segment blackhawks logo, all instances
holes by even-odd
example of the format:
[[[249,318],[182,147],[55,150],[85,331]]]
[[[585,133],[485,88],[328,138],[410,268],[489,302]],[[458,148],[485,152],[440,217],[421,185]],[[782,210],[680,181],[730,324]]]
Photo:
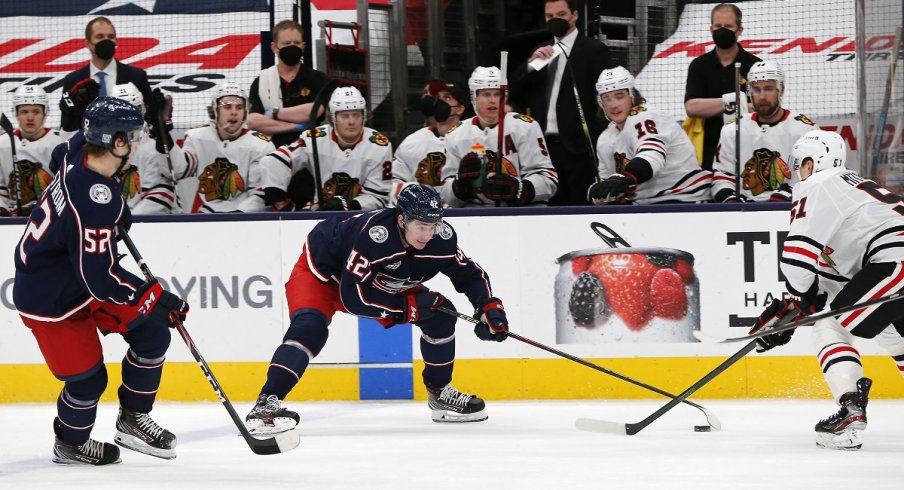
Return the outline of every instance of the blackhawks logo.
[[[209,202],[217,199],[228,200],[236,197],[245,190],[245,182],[238,170],[238,166],[230,162],[224,158],[217,158],[213,163],[206,166],[199,177],[198,193],[204,196],[205,200]]]
[[[140,193],[141,187],[141,182],[139,173],[136,166],[131,166],[123,172],[121,177],[122,187],[122,196],[127,201]]]
[[[266,142],[270,142],[272,140],[268,136],[262,133],[253,130],[252,134],[262,140]]]
[[[17,173],[14,169],[8,177],[9,187],[9,193],[11,201],[15,202],[18,195],[19,189],[21,186],[22,193],[20,201],[23,205],[33,202],[40,196],[53,180],[53,176],[39,163],[21,159],[18,163],[22,185],[17,185]]]
[[[375,133],[368,139],[373,143],[379,146],[388,146],[390,142],[388,138],[384,135],[380,133]]]
[[[446,159],[445,153],[441,152],[430,152],[418,164],[415,174],[416,179],[419,184],[434,186],[440,185],[441,181],[441,173],[445,163]]]
[[[794,119],[800,122],[811,126],[815,126],[815,124],[811,119],[806,116],[802,114],[797,115]]]
[[[752,157],[745,163],[742,175],[742,180],[744,189],[750,190],[753,195],[758,195],[763,192],[777,190],[788,182],[791,178],[791,174],[787,164],[781,157],[779,153],[763,147],[754,151]]]
[[[627,157],[625,153],[614,153],[614,158],[616,170],[616,173],[622,173],[629,162],[630,161]]]
[[[647,109],[643,106],[634,106],[629,113],[629,116],[633,116],[641,113],[647,111]]]
[[[533,118],[527,115],[521,114],[515,114],[515,116],[514,117],[523,121],[529,123],[533,122],[535,120]]]
[[[307,130],[304,134],[305,137],[311,138],[312,136],[312,131],[314,136],[318,138],[326,136],[326,132],[323,126]]]
[[[323,200],[325,201],[336,196],[344,198],[348,203],[357,196],[361,194],[362,190],[358,180],[350,176],[347,173],[341,172],[332,175],[323,185]]]

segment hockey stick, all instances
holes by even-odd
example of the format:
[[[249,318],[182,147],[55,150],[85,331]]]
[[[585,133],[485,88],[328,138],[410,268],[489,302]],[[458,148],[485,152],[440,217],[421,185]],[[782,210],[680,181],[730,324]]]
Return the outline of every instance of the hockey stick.
[[[527,344],[541,349],[595,370],[606,374],[664,396],[675,399],[675,395],[640,381],[634,379],[585,360],[509,331],[508,336]],[[705,416],[710,427],[720,431],[721,424],[718,418],[714,414],[703,407],[693,402],[682,399],[675,404],[682,402],[702,411]],[[440,306],[438,310],[444,313],[454,316],[471,323],[476,324],[481,323],[478,319],[448,308]]]
[[[312,106],[310,115],[311,129],[310,128],[312,151],[314,166],[315,190],[318,205],[322,204],[323,197],[322,180],[319,156],[317,145],[318,126],[319,112],[323,104],[323,97],[325,93],[330,93],[338,87],[339,79],[330,79],[320,90],[315,97]]]
[[[207,363],[204,359],[182,322],[177,319],[172,319],[173,324],[181,336],[206,377],[229,414],[240,433],[253,452],[260,455],[276,454],[294,449],[300,444],[300,435],[296,429],[281,433],[267,439],[260,439],[252,436],[235,410]],[[134,244],[125,228],[121,226],[116,226],[126,246],[148,281],[153,281],[155,278]]]
[[[173,192],[175,204],[182,213],[182,204],[177,189],[177,180],[174,174],[174,168],[170,153],[171,149],[168,143],[167,137],[166,120],[166,116],[172,108],[172,98],[164,95],[164,103],[163,107],[158,108],[157,121],[156,128],[165,153],[164,154],[167,165],[169,175],[169,179]],[[215,111],[219,109],[214,108]]]
[[[15,138],[13,125],[4,113],[0,113],[0,126],[7,134],[10,140],[10,144],[12,156],[12,161],[15,172],[16,206],[16,214],[20,216],[22,212],[21,203],[22,188],[21,179],[21,170],[17,160]]]
[[[895,73],[898,60],[898,54],[902,39],[902,27],[897,27],[890,55],[890,62],[889,71],[883,103],[878,122],[875,128],[875,132],[873,142],[871,165],[871,169],[868,175],[875,179],[874,173],[878,167],[881,147],[890,104],[893,104],[892,94],[895,82]]]
[[[506,113],[505,110],[507,91],[507,75],[508,51],[500,51],[500,99],[498,113],[497,138],[497,159],[495,173],[503,174],[504,142],[504,126]],[[500,207],[500,201],[494,201],[494,207]]]
[[[741,337],[727,338],[720,341],[719,343],[732,343],[745,341],[791,330],[803,326],[811,325],[822,319],[833,317],[849,312],[896,300],[904,299],[904,289],[891,295],[870,300],[832,310],[814,314],[789,323],[778,326]]]
[[[557,45],[561,50],[566,59],[566,65],[572,78],[572,84],[573,92],[577,106],[583,132],[587,140],[591,157],[591,162],[593,173],[595,183],[600,181],[598,158],[596,154],[596,149],[593,143],[592,138],[589,132],[589,128],[583,107],[580,98],[575,76],[572,65],[570,63],[570,58],[565,50],[565,46],[561,41],[557,41]]]
[[[741,131],[740,88],[740,80],[741,62],[734,63],[735,85],[735,125],[736,123],[735,137],[735,196],[740,201],[741,187],[741,176],[740,172],[741,167],[740,160]],[[745,102],[746,105],[746,97]]]

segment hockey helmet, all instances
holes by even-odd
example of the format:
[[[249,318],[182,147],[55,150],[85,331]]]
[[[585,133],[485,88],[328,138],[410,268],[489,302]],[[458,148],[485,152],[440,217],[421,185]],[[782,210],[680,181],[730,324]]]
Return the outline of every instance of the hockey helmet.
[[[128,143],[139,142],[144,132],[144,121],[137,107],[123,100],[107,96],[95,99],[86,110],[83,117],[82,128],[86,140],[91,144],[105,148],[113,148],[115,137],[121,134]]]
[[[749,70],[747,77],[747,81],[748,93],[752,84],[759,81],[774,80],[782,91],[784,88],[784,72],[778,64],[769,60],[765,60],[754,63]]]
[[[439,194],[433,187],[424,185],[412,184],[404,188],[399,195],[397,201],[397,207],[406,223],[412,220],[417,220],[429,223],[437,223],[442,220],[443,212],[442,200]]]
[[[476,99],[478,90],[491,89],[501,89],[501,74],[499,69],[494,66],[488,67],[478,66],[472,73],[468,81],[468,86],[472,100]]]
[[[240,87],[237,83],[229,81],[225,81],[214,87],[208,111],[210,119],[215,123],[217,122],[217,108],[220,104],[221,99],[228,96],[233,96],[242,98],[245,107],[243,119],[243,123],[247,120],[249,108],[249,98],[244,89]]]
[[[144,113],[145,109],[143,97],[141,93],[132,82],[127,82],[129,83],[115,85],[109,95],[116,98],[124,100],[137,107],[140,112]]]
[[[606,93],[619,90],[626,89],[633,95],[635,84],[635,79],[628,70],[620,66],[614,68],[603,70],[600,74],[595,85],[598,94],[597,101],[601,108],[602,106],[601,96]]]
[[[45,117],[49,111],[49,97],[42,87],[35,85],[20,85],[13,94],[13,112],[15,113],[20,105],[43,105]]]
[[[800,169],[806,159],[813,159],[813,173],[833,168],[845,166],[847,151],[847,147],[845,141],[838,133],[824,130],[813,130],[803,136],[794,144],[791,154],[791,161],[793,169],[799,174]]]
[[[336,87],[331,96],[328,104],[331,119],[334,121],[338,112],[355,110],[366,111],[366,100],[358,89],[352,86]]]

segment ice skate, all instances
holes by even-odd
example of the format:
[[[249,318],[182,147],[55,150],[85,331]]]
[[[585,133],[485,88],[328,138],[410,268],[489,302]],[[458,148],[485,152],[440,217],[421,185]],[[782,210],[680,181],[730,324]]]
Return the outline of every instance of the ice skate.
[[[816,424],[815,429],[817,434],[816,443],[818,447],[842,450],[857,450],[861,448],[862,444],[859,433],[867,427],[866,407],[868,402],[868,394],[872,383],[870,379],[864,377],[857,381],[857,391],[844,394],[839,401],[841,406],[836,413]]]
[[[246,427],[251,434],[257,436],[264,436],[282,433],[293,429],[298,425],[300,418],[298,413],[283,408],[280,399],[275,395],[263,395],[262,393],[251,411],[246,417],[245,422]]]
[[[93,439],[90,439],[82,445],[77,446],[63,441],[61,437],[61,433],[58,419],[55,419],[54,424],[55,440],[53,450],[54,455],[52,461],[58,464],[71,464],[100,465],[115,464],[121,462],[119,449],[113,444],[100,442]]]
[[[116,423],[117,433],[114,441],[121,446],[139,452],[164,459],[175,459],[176,436],[156,424],[147,413],[132,412],[121,408]]]
[[[483,400],[476,396],[460,392],[450,384],[439,390],[427,389],[428,397],[428,406],[432,411],[432,421],[446,423],[477,422],[486,420],[488,416],[484,410],[486,405]]]

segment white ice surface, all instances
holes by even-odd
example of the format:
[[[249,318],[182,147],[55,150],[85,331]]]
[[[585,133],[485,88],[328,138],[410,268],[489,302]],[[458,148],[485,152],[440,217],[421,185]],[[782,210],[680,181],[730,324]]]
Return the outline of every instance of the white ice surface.
[[[0,449],[0,489],[261,489],[467,489],[765,489],[900,489],[904,465],[904,400],[873,400],[869,406],[869,427],[863,434],[864,448],[854,453],[821,449],[814,445],[813,424],[836,409],[830,400],[744,401],[697,400],[721,419],[723,431],[695,434],[693,425],[706,423],[701,411],[681,405],[633,437],[578,431],[573,420],[583,417],[637,423],[665,403],[659,400],[641,401],[568,401],[488,402],[489,421],[471,424],[438,424],[431,421],[425,402],[292,403],[289,407],[302,411],[301,445],[292,452],[269,456],[255,456],[237,434],[224,408],[218,403],[159,403],[153,418],[179,436],[178,459],[167,461],[122,449],[122,464],[105,467],[62,466],[51,463],[53,404],[0,405],[0,422],[3,428]],[[112,443],[116,404],[102,404],[92,436]],[[241,403],[236,408],[243,417],[251,404]]]

